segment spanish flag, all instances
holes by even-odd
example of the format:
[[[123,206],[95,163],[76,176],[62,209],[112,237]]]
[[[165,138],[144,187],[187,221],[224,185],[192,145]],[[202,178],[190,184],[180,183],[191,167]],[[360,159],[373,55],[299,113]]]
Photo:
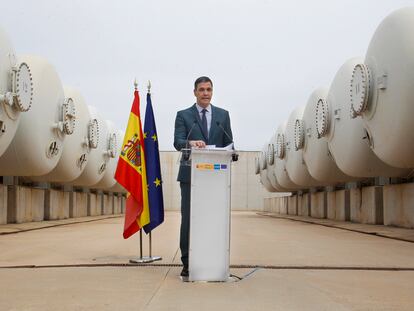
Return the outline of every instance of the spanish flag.
[[[144,147],[144,137],[141,124],[140,107],[140,100],[138,91],[135,89],[134,98],[122,148],[115,173],[115,178],[128,192],[126,203],[125,219],[123,235],[124,239],[128,238],[150,222],[150,217],[148,199],[148,190],[146,174],[146,165]]]

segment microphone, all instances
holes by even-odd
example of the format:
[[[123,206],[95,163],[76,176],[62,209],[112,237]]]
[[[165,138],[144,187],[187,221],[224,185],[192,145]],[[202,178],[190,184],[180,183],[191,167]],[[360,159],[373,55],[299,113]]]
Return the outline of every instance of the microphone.
[[[189,138],[194,128],[197,123],[197,120],[194,120],[189,132],[186,138],[186,148],[184,149],[182,149],[182,157],[184,161],[188,161],[190,156],[190,149],[188,148]]]
[[[219,126],[227,137],[231,140],[231,143],[233,143],[233,151],[234,149],[234,143],[233,139],[228,133],[219,121],[216,121],[217,126]],[[232,159],[234,162],[238,161],[238,154],[234,152],[232,155]]]
[[[233,141],[233,139],[227,132],[219,121],[216,121],[217,126],[218,126],[222,129],[225,134],[231,141],[231,143],[235,143]]]

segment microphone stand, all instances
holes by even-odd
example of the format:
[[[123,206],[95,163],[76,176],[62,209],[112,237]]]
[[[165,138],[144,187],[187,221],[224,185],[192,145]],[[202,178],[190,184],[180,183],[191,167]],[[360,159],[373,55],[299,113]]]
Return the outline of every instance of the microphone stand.
[[[227,132],[219,121],[216,122],[216,123],[222,130],[226,136],[230,139],[232,144],[233,144],[233,151],[234,149],[234,143],[233,139]],[[238,161],[238,158],[239,156],[235,151],[232,155],[232,161],[234,162]]]
[[[186,162],[185,165],[189,165],[188,160],[189,162],[191,151],[191,150],[188,145],[189,143],[189,138],[194,128],[194,126],[198,123],[196,122],[198,121],[194,120],[193,124],[191,127],[186,139],[186,148],[181,149],[182,155],[182,160]]]

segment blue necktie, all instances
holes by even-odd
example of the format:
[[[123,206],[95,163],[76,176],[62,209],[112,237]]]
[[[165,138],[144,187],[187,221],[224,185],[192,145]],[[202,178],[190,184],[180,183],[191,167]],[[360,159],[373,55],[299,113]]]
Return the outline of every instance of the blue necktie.
[[[208,138],[208,133],[207,120],[206,115],[207,109],[203,109],[202,112],[202,117],[201,121],[202,127],[203,132],[207,140]]]

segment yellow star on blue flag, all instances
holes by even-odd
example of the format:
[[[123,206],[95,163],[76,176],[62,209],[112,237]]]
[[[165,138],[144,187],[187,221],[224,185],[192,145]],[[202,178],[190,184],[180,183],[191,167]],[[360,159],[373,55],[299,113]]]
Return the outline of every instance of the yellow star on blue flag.
[[[156,186],[157,187],[161,185],[161,180],[157,177],[155,181],[154,182],[154,183]]]
[[[153,138],[144,140],[145,149],[146,167],[147,179],[153,182],[154,186],[149,187],[148,198],[150,213],[150,223],[143,227],[146,234],[150,232],[164,221],[164,210],[162,186],[162,181],[159,150],[157,132],[156,130],[155,121],[150,93],[147,93],[147,102],[144,127],[145,137],[149,137]]]

